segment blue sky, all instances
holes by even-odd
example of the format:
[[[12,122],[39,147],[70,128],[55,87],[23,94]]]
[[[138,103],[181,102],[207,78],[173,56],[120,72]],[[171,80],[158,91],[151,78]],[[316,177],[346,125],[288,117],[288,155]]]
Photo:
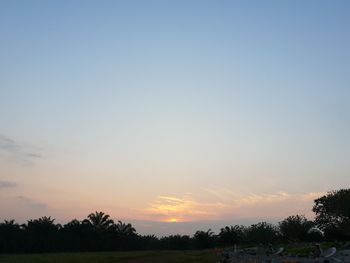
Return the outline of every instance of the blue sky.
[[[350,5],[347,1],[58,1],[0,1],[0,189],[2,218],[14,217],[19,220],[49,214],[61,220],[86,216],[89,212],[102,209],[114,216],[130,220],[167,221],[174,219],[180,222],[207,220],[274,220],[298,212],[294,205],[298,202],[300,212],[311,216],[312,198],[327,191],[348,186],[350,143],[350,50],[349,17]],[[212,213],[213,207],[220,207]]]

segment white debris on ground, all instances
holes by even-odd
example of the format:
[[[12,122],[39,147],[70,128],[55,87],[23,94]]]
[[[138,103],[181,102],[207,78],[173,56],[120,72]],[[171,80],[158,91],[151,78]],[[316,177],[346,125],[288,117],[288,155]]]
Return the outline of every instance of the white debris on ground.
[[[220,263],[350,263],[350,249],[342,249],[338,250],[334,247],[328,249],[324,251],[319,250],[320,253],[316,253],[308,257],[304,257],[292,256],[285,253],[283,248],[278,248],[280,249],[274,251],[261,249],[257,247],[253,247],[255,248],[250,248],[238,250],[226,250],[221,254],[221,258]]]

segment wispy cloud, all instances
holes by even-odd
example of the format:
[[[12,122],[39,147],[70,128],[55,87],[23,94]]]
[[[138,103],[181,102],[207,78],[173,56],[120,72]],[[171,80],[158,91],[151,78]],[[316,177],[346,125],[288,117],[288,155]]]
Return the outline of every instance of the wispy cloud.
[[[13,182],[9,181],[6,181],[0,180],[0,190],[3,189],[9,188],[13,188],[17,186],[17,184]]]
[[[316,192],[304,193],[289,193],[281,191],[269,194],[257,194],[239,195],[230,191],[220,190],[222,191],[206,189],[207,194],[212,196],[207,200],[214,200],[210,202],[202,202],[195,199],[193,195],[189,194],[181,197],[171,196],[159,196],[146,207],[143,211],[147,220],[175,222],[176,221],[188,221],[221,219],[236,218],[254,218],[263,217],[272,219],[287,216],[294,213],[305,214],[311,216],[311,208],[314,199],[324,194]]]
[[[34,148],[36,147],[26,145],[4,135],[0,135],[0,158],[1,156],[6,158],[6,160],[10,160],[18,163],[22,165],[25,165],[32,164],[35,159],[39,159],[43,158],[42,154],[38,152],[38,149]]]
[[[40,210],[48,208],[46,207],[48,206],[44,203],[38,202],[33,200],[33,199],[23,196],[16,196],[16,200],[22,205],[29,208],[36,209]]]
[[[188,194],[180,198],[171,196],[160,196],[156,198],[153,202],[149,203],[147,208],[144,211],[148,218],[152,220],[173,222],[182,221],[186,221],[198,219],[203,218],[211,218],[215,217],[214,208],[223,207],[226,205],[219,202],[207,203],[199,202],[195,200],[191,194]]]
[[[244,195],[236,193],[230,190],[226,189],[212,190],[214,189],[204,189],[205,192],[221,200],[221,201],[230,203],[232,206],[237,207],[247,206],[259,204],[274,203],[282,202],[286,200],[301,200],[308,201],[313,200],[318,197],[324,194],[324,192],[319,192],[297,193],[290,193],[283,191],[279,191],[274,193],[260,194],[255,194],[253,193]]]

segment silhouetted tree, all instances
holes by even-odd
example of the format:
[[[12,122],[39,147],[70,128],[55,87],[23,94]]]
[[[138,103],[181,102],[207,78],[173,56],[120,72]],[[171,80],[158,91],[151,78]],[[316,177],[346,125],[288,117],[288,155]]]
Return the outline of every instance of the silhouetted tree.
[[[342,190],[328,192],[327,194],[313,201],[315,202],[312,210],[316,215],[315,221],[317,226],[321,228],[325,233],[326,238],[331,239],[349,240],[350,238],[350,189],[340,189]]]
[[[209,248],[214,246],[215,242],[215,239],[214,232],[210,229],[206,231],[196,231],[193,238],[194,238],[194,243],[196,248],[201,249]]]
[[[163,237],[160,239],[162,247],[160,248],[174,250],[178,249],[185,250],[190,249],[192,246],[191,238],[187,235],[169,235],[171,236]]]
[[[38,219],[31,220],[27,221],[27,224],[22,225],[25,235],[28,246],[29,252],[37,252],[56,251],[58,247],[57,236],[58,232],[61,227],[60,225],[56,225],[53,221],[56,220],[45,216]]]
[[[131,224],[119,221],[115,224],[109,215],[102,212],[90,213],[87,218],[82,221],[74,219],[63,226],[56,224],[51,217],[44,217],[30,220],[21,226],[13,220],[6,220],[0,224],[0,253],[8,253],[70,251],[101,251],[147,249],[204,249],[213,247],[219,244],[224,246],[233,245],[237,243],[264,244],[273,243],[282,239],[292,241],[318,241],[323,240],[323,230],[327,239],[350,239],[350,189],[342,189],[342,190],[330,192],[326,195],[316,199],[313,210],[316,214],[316,227],[302,215],[292,215],[278,223],[278,227],[269,223],[261,222],[248,227],[238,226],[227,226],[221,229],[217,237],[211,230],[205,231],[197,231],[192,238],[188,236],[175,235],[159,238],[153,235],[143,236],[138,234]]]
[[[273,243],[277,240],[278,236],[278,232],[277,228],[273,225],[269,223],[265,222],[259,222],[259,223],[251,225],[251,226],[247,228],[245,232],[246,240],[251,243],[260,243],[264,244]]]
[[[119,222],[114,226],[116,232],[119,237],[128,237],[132,236],[136,234],[136,230],[130,223],[126,224],[121,221],[117,221]]]
[[[114,222],[110,217],[109,215],[102,212],[97,212],[97,211],[94,213],[92,213],[87,216],[87,220],[86,218],[82,223],[91,225],[95,230],[102,231],[107,229],[113,225],[114,223]]]
[[[281,233],[284,240],[293,241],[295,242],[300,241],[308,241],[309,231],[313,226],[314,224],[313,222],[308,220],[305,216],[301,215],[294,215],[286,218],[283,221],[279,222],[279,229]]]
[[[79,222],[76,218],[63,226],[60,232],[60,238],[62,245],[61,245],[64,251],[85,251],[94,250],[94,239],[96,235],[93,228],[91,224]]]
[[[19,224],[18,224],[13,220],[6,220],[2,223],[0,223],[0,252],[5,253],[10,253],[17,252],[20,247],[22,246],[21,241],[21,230]]]
[[[244,228],[245,227],[236,225],[234,226],[227,226],[223,228],[222,227],[218,236],[221,245],[228,246],[236,244],[243,242],[244,238]]]
[[[161,249],[164,247],[160,245],[164,243],[162,242],[161,242],[159,238],[154,235],[148,235],[142,236],[138,235],[137,243],[137,247],[138,249],[151,250]]]
[[[129,223],[123,223],[122,221],[118,221],[118,223],[113,225],[113,233],[115,234],[115,238],[114,238],[116,246],[115,247],[120,250],[128,250],[137,248],[139,244],[138,241],[138,237],[136,231],[136,229]]]

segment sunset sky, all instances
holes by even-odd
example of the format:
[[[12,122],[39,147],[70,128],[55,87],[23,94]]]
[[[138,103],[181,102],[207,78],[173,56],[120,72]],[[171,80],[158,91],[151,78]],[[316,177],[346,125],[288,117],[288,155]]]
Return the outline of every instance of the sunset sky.
[[[204,1],[200,0],[168,1],[25,1],[1,0],[0,5],[0,221],[13,218],[20,222],[46,215],[56,218],[56,222],[64,223],[74,218],[83,219],[92,211],[104,211],[114,218],[132,222],[140,233],[192,233],[197,229],[213,228],[236,223],[247,224],[264,220],[275,222],[296,213],[312,217],[313,200],[328,191],[350,187],[350,1]]]

